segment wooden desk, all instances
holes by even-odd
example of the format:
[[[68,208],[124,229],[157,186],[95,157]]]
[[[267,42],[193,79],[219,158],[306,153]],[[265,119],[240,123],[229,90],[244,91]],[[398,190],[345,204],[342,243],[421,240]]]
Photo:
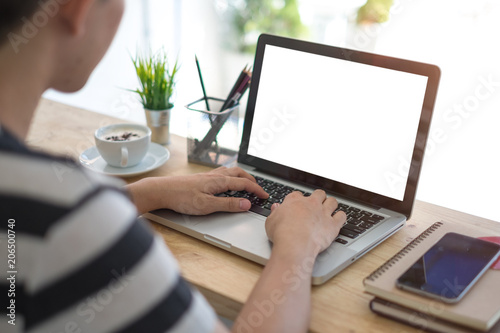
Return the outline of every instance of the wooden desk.
[[[323,285],[312,288],[312,320],[310,328],[311,332],[418,332],[412,328],[378,316],[370,312],[368,304],[372,297],[363,292],[362,280],[369,274],[434,222],[438,220],[445,220],[460,224],[471,224],[480,229],[492,231],[500,235],[500,223],[480,218],[423,202],[417,200],[413,216],[404,228],[338,275]],[[220,315],[234,319],[244,303],[262,271],[261,266],[152,222],[153,228],[161,235],[179,261],[183,275],[203,293]],[[76,159],[82,151],[94,145],[93,134],[98,127],[123,121],[50,101],[42,100],[34,119],[27,141],[30,146],[54,153],[69,155]],[[188,163],[186,155],[186,140],[174,135],[168,148],[171,153],[171,158],[164,166],[144,176],[161,176],[186,174],[210,170],[206,167]],[[132,183],[141,177],[126,179]]]

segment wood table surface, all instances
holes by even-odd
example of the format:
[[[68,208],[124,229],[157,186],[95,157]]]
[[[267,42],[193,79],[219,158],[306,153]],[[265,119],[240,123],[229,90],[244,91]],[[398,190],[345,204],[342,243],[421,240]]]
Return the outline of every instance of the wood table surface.
[[[480,230],[488,231],[500,235],[500,223],[485,219],[417,200],[412,216],[404,228],[323,285],[312,287],[312,315],[310,332],[419,332],[415,329],[373,314],[368,306],[372,296],[363,292],[362,278],[364,278],[396,253],[435,221],[443,220],[458,224],[473,225]],[[179,262],[183,276],[201,291],[220,315],[234,320],[262,271],[262,266],[158,224],[151,222],[152,228],[161,235]],[[27,140],[29,146],[52,153],[68,155],[77,159],[81,152],[94,145],[93,133],[98,128],[107,124],[122,123],[126,121],[42,99],[35,115]],[[125,180],[130,183],[145,177],[170,176],[207,171],[210,168],[186,162],[186,138],[173,135],[171,144],[167,146],[172,156],[162,167],[147,174]]]

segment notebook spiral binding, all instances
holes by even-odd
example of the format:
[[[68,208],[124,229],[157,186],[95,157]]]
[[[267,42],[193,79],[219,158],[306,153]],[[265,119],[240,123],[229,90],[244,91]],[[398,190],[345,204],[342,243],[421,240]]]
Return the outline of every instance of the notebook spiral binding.
[[[441,226],[443,225],[443,222],[436,222],[428,228],[419,235],[408,244],[396,254],[368,276],[366,280],[374,281],[376,279],[381,275],[400,259],[408,253],[416,246],[421,242],[429,235]]]

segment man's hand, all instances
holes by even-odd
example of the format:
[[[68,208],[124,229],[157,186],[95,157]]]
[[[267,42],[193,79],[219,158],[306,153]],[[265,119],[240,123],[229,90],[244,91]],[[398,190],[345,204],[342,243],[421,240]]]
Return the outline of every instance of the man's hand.
[[[327,198],[324,191],[318,190],[313,192],[311,196],[305,197],[299,192],[294,192],[288,195],[281,205],[273,205],[271,213],[266,221],[266,232],[273,245],[271,256],[253,290],[233,326],[233,333],[245,330],[253,314],[262,312],[261,307],[265,302],[272,304],[272,316],[265,316],[261,325],[254,329],[260,332],[306,332],[309,326],[311,303],[311,278],[314,262],[318,253],[326,249],[334,240],[346,219],[345,213],[340,211],[331,217],[337,206],[337,201],[333,198]],[[277,291],[283,301],[278,303],[271,302],[273,296]],[[293,284],[283,277],[289,276],[293,272]]]
[[[251,192],[264,199],[269,196],[256,182],[252,176],[240,168],[228,168],[222,167],[209,172],[184,176],[167,177],[147,178],[127,186],[140,213],[161,208],[167,208],[181,213],[193,215],[204,215],[219,211],[235,212],[249,211],[251,204],[249,200],[242,198],[218,197],[213,195],[230,190]]]
[[[325,192],[321,190],[316,190],[309,197],[305,197],[299,192],[294,192],[288,195],[280,206],[276,204],[272,206],[272,211],[266,222],[266,231],[269,238],[273,243],[273,252],[277,248],[286,252],[297,250],[298,251],[311,251],[310,254],[315,257],[318,253],[326,249],[334,240],[338,234],[346,219],[345,213],[341,211],[332,216],[338,205],[336,199],[332,197],[327,197]]]

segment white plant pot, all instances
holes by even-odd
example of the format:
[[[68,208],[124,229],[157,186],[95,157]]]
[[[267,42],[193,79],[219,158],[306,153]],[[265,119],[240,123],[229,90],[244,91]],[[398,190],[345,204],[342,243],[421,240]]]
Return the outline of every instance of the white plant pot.
[[[151,129],[152,134],[151,137],[151,141],[160,144],[164,145],[170,143],[170,120],[171,112],[172,108],[164,110],[153,110],[145,109],[145,113],[147,122],[147,126]]]

